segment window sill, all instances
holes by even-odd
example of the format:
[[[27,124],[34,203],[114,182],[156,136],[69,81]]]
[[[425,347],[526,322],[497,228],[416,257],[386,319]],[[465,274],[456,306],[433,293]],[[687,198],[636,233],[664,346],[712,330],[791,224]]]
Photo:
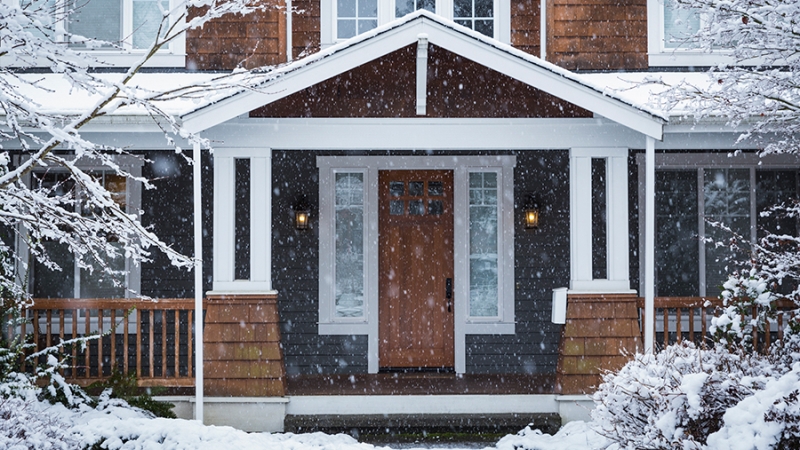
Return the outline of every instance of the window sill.
[[[369,324],[365,322],[358,322],[356,323],[352,322],[348,323],[344,322],[340,322],[336,323],[318,323],[318,331],[320,335],[369,335]]]
[[[470,335],[511,335],[515,334],[515,322],[469,322],[464,325],[465,329],[465,334]]]
[[[728,52],[708,53],[704,52],[678,51],[666,50],[659,53],[649,53],[648,60],[649,67],[709,67],[722,64],[727,65],[753,66],[765,63],[762,59],[755,59],[742,63],[737,64],[734,58]]]

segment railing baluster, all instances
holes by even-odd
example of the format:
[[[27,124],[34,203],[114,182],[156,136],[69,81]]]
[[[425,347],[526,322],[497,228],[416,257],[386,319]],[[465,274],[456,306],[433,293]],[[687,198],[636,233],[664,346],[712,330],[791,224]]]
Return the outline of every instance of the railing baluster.
[[[193,328],[193,310],[189,309],[187,316],[187,374],[190,378],[195,376],[194,364],[193,343],[194,336],[192,332]]]
[[[98,353],[97,351],[98,371],[98,378],[103,378],[103,361],[104,357],[103,352],[103,344],[104,332],[103,328],[104,316],[104,311],[101,307],[98,310],[98,334],[97,345]]]
[[[162,356],[161,360],[162,374],[162,378],[167,376],[167,326],[167,317],[166,310],[161,310],[161,320],[162,342]]]
[[[72,325],[72,335],[71,337],[73,341],[72,348],[72,359],[71,363],[72,371],[72,378],[77,378],[77,350],[78,344],[74,341],[77,337],[77,330],[78,324],[77,309],[71,309]]]
[[[669,310],[668,308],[664,308],[662,309],[663,315],[663,327],[664,331],[663,335],[664,347],[667,347],[669,344],[668,336],[669,332],[669,325],[668,321],[669,315]]]
[[[123,329],[123,366],[124,374],[127,376],[129,372],[129,339],[128,335],[129,331],[129,324],[130,314],[129,310],[125,310]]]
[[[110,313],[110,370],[112,375],[115,370],[117,365],[116,362],[116,336],[117,332],[116,313],[116,309],[111,308]]]
[[[59,336],[60,340],[59,345],[60,345],[59,350],[59,354],[62,355],[62,361],[63,357],[64,349],[63,345],[65,334],[65,313],[64,309],[59,309]],[[64,377],[64,370],[63,366],[59,369],[59,373]]]
[[[783,323],[784,313],[780,311],[778,311],[777,316],[778,334],[778,338],[779,340],[783,340]]]
[[[152,308],[149,312],[149,360],[149,377],[152,378],[154,377],[154,310]]]
[[[91,322],[91,308],[85,308],[84,310],[85,332],[84,336],[85,360],[85,378],[90,378],[90,348],[89,341],[85,340],[90,336],[91,332],[90,322]]]
[[[681,324],[682,320],[682,308],[678,307],[680,308],[676,308],[676,331],[677,341],[679,344],[682,340],[682,328]]]
[[[707,309],[705,305],[701,308],[701,320],[702,342],[702,347],[704,348],[706,347],[707,333],[708,328],[707,327]]]
[[[46,335],[46,347],[49,348],[52,346],[52,309],[47,309],[46,312],[45,333]]]
[[[753,345],[754,350],[757,352],[759,351],[758,340],[758,328],[756,325],[753,329],[752,333]],[[753,305],[751,315],[754,320],[754,323],[758,315],[757,308]]]
[[[137,308],[136,311],[136,369],[137,378],[141,380],[142,372],[142,344],[141,328],[142,324],[141,313],[141,309]]]
[[[180,375],[179,369],[180,349],[180,310],[173,310],[174,322],[174,357],[173,361],[174,365],[174,377],[179,377]]]
[[[695,342],[694,323],[694,307],[689,307],[688,309],[689,327],[689,340],[694,343]]]

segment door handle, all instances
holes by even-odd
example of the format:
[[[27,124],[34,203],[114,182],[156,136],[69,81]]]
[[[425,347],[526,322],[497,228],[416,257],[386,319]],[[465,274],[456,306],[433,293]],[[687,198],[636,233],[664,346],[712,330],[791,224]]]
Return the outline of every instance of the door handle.
[[[452,278],[447,278],[446,281],[445,292],[446,290],[445,295],[447,302],[447,306],[448,312],[452,312],[452,303],[453,287]]]

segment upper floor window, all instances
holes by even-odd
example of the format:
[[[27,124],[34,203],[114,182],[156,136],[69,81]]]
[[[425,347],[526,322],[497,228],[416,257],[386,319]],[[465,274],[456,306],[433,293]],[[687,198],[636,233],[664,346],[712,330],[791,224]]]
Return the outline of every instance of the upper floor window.
[[[321,30],[323,47],[350,38],[418,10],[423,9],[452,20],[461,25],[507,43],[510,42],[510,0],[337,0],[328,2],[323,0],[321,10]]]
[[[161,26],[163,15],[181,5],[180,0],[27,0],[22,7],[40,9],[49,13],[53,21],[47,28],[52,29],[54,42],[69,42],[73,48],[91,50],[99,60],[112,65],[131,65],[140,57],[141,53],[153,43]],[[184,66],[185,39],[181,36],[156,54],[150,61],[151,66]],[[108,45],[99,45],[89,41],[94,39],[108,42]],[[162,34],[167,28],[162,27]]]
[[[718,64],[731,64],[735,62],[725,49],[710,52],[699,49],[694,37],[706,21],[703,11],[679,8],[676,0],[647,0],[648,14],[648,54],[650,66],[712,66]]]

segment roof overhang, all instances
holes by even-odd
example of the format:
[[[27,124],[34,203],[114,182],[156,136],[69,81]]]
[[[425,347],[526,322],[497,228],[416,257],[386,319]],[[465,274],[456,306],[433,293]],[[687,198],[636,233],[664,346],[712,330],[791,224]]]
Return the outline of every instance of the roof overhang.
[[[667,118],[663,113],[628,101],[576,74],[428,12],[421,10],[295,62],[275,69],[267,74],[268,80],[254,87],[242,90],[221,100],[200,107],[182,117],[184,128],[191,132],[200,132],[307,88],[417,42],[421,35],[425,35],[430,43],[487,67],[648,136],[661,140]]]

